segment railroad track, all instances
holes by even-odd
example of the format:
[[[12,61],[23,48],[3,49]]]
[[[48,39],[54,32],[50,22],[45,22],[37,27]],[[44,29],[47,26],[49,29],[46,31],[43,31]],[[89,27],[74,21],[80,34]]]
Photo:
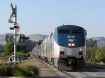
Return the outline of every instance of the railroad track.
[[[104,68],[105,70],[105,65],[101,65],[95,64],[87,63],[87,67],[91,67],[100,68]]]
[[[73,72],[61,71],[68,76],[70,77],[68,78],[105,78],[105,72],[85,72],[87,71],[83,72]]]
[[[77,71],[77,72],[63,71],[59,71],[65,74],[67,76],[62,78],[86,78],[84,77],[89,78],[98,78],[96,77],[101,78],[105,78],[105,72],[104,74],[105,71],[103,72],[102,72],[97,71],[102,68],[98,68],[93,66],[88,66],[80,70]],[[58,69],[45,62],[45,61],[40,60],[42,59],[37,59],[40,61],[49,65],[50,66],[52,67],[50,68],[55,68],[54,70],[58,70]],[[98,74],[101,73],[104,75],[101,76]]]
[[[105,72],[105,67],[103,65],[91,64],[86,64],[88,65],[84,68],[83,69],[82,71],[86,72]],[[85,71],[85,70],[86,70],[87,71]]]
[[[83,69],[76,71],[78,72],[74,72],[62,71],[62,72],[71,78],[105,78],[105,68],[100,67],[102,68],[95,66],[87,66],[89,67],[84,67]]]

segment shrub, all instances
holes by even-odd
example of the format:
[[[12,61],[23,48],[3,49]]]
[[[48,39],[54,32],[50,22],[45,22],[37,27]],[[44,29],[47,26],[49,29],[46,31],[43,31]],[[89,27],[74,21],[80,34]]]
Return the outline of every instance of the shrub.
[[[96,62],[95,55],[98,48],[96,47],[87,47],[86,50],[86,61],[91,62]]]
[[[19,77],[26,77],[26,73],[25,72],[22,68],[22,67],[15,66],[13,69],[15,70],[13,71],[12,72],[12,76]]]
[[[0,66],[0,76],[11,76],[12,74],[11,70],[12,72],[13,70],[11,66]]]
[[[23,60],[27,59],[28,56],[27,53],[23,53],[21,50],[21,52],[17,52],[17,56],[21,59]]]
[[[19,78],[19,76],[24,77],[34,77],[39,76],[39,70],[36,66],[28,65],[27,66],[23,66],[17,67],[15,72],[14,75],[14,76],[18,76]]]
[[[24,51],[18,51],[20,52],[16,52],[18,58],[22,60],[28,59],[27,58],[29,55],[28,54],[23,52]],[[13,53],[10,54],[11,56],[15,54]]]
[[[95,58],[98,62],[103,61],[101,62],[105,62],[105,48],[99,48],[96,53]]]
[[[28,65],[26,66],[0,66],[0,77],[3,76],[9,76],[22,77],[34,77],[39,76],[39,70],[36,66]]]
[[[28,65],[30,66],[25,67],[25,70],[27,74],[27,77],[31,77],[29,76],[34,77],[39,75],[39,73],[38,68],[34,66]]]

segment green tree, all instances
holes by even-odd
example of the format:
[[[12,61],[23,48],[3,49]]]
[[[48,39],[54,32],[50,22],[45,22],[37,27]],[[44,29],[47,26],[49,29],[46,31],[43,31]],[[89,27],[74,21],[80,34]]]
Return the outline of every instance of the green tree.
[[[14,50],[14,46],[13,45],[15,44],[11,43],[7,43],[4,50],[5,51],[5,55],[9,55],[13,54]],[[18,52],[22,51],[23,53],[27,53],[27,49],[25,45],[24,44],[21,44],[17,45],[17,50]]]
[[[4,52],[4,46],[2,45],[0,45],[0,56],[3,56]]]
[[[5,55],[10,55],[13,51],[13,47],[14,49],[13,44],[14,43],[7,43],[4,49]]]
[[[102,62],[100,61],[105,62],[105,48],[99,48],[96,52],[95,58],[98,62]]]
[[[3,52],[4,52],[4,46],[2,45],[0,45],[0,53]]]
[[[23,53],[27,53],[28,52],[27,49],[26,45],[22,44],[18,44],[17,47],[17,51],[23,51]]]
[[[37,43],[37,42],[31,40],[27,40],[27,42],[26,40],[24,44],[28,52],[31,52],[33,48],[34,48]]]

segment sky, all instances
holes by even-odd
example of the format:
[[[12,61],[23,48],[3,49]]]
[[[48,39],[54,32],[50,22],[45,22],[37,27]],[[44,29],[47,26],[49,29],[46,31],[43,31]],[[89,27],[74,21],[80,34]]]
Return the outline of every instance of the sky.
[[[49,35],[57,26],[66,25],[77,25],[82,27],[86,29],[88,38],[91,37],[101,36],[105,37],[105,0],[0,0],[0,34],[9,33],[13,33],[13,31],[8,28],[15,26],[12,24],[14,23],[8,23],[8,19],[9,19],[12,12],[10,4],[13,3],[14,6],[17,5],[17,20],[19,24],[20,28],[20,31],[17,33],[26,34],[24,35],[35,34],[44,34]]]

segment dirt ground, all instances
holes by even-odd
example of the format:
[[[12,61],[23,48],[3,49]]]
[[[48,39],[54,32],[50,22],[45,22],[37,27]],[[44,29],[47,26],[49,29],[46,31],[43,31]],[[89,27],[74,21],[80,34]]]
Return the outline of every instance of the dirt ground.
[[[8,64],[7,63],[9,59],[8,58],[8,57],[0,57],[0,65]]]

